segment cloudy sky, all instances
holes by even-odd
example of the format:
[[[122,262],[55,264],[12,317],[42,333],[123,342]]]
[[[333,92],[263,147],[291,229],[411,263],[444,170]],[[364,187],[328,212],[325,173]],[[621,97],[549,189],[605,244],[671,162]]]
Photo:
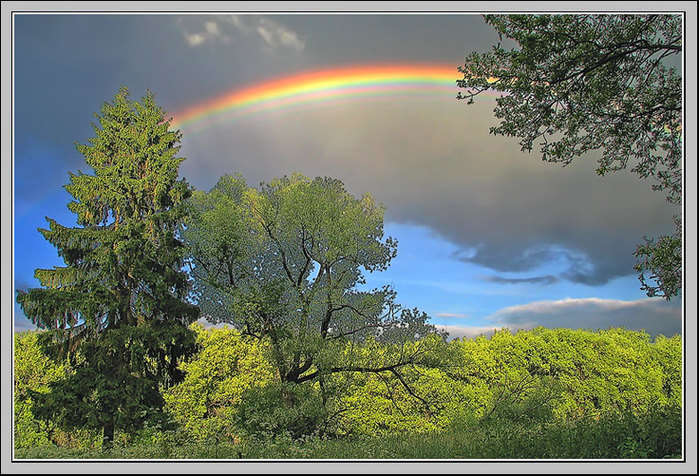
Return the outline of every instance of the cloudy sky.
[[[398,239],[398,256],[388,271],[369,277],[368,286],[392,284],[404,306],[421,308],[454,336],[473,336],[502,326],[514,329],[544,326],[595,329],[619,326],[668,335],[682,331],[681,300],[666,301],[646,298],[633,271],[633,251],[644,237],[672,232],[672,214],[682,212],[664,202],[664,194],[650,190],[650,184],[625,171],[602,178],[594,174],[595,156],[583,157],[569,167],[543,163],[536,153],[521,153],[515,139],[489,135],[495,97],[479,97],[472,106],[456,99],[456,84],[451,91],[317,102],[244,114],[229,114],[210,124],[182,124],[181,174],[197,189],[210,189],[222,174],[240,173],[252,186],[292,172],[340,178],[355,196],[367,191],[386,206],[386,233]],[[272,81],[320,70],[393,65],[439,65],[456,69],[470,51],[484,51],[499,40],[495,32],[476,14],[245,14],[237,11],[214,15],[169,13],[155,14],[15,14],[14,19],[14,288],[37,287],[33,269],[62,264],[54,249],[37,231],[49,216],[69,226],[75,219],[65,206],[71,198],[63,189],[69,173],[87,169],[74,144],[91,138],[94,114],[124,84],[137,99],[151,89],[160,105],[174,118],[197,105]],[[15,330],[32,327],[15,304]]]

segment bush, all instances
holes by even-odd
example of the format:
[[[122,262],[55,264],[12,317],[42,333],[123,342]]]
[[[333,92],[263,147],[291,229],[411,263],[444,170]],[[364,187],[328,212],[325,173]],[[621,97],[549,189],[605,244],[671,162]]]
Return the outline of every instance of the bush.
[[[117,457],[169,458],[184,457],[277,458],[304,457],[369,458],[609,458],[614,459],[679,457],[682,445],[682,337],[650,339],[647,334],[615,329],[595,332],[566,329],[538,329],[449,342],[449,364],[434,368],[407,366],[400,372],[415,394],[411,395],[400,380],[390,375],[343,373],[327,376],[321,384],[280,384],[263,344],[231,329],[196,329],[201,350],[191,362],[181,365],[186,380],[165,392],[167,408],[181,426],[177,431],[166,431],[166,427],[148,427],[134,433],[117,433],[112,452]],[[72,371],[38,353],[34,332],[15,336],[15,447],[18,457],[49,457],[102,457],[99,434],[85,430],[62,431],[52,422],[40,422],[34,418],[32,392],[47,389],[49,383]],[[365,357],[390,360],[388,347],[378,343],[368,347],[355,346],[353,351],[371,354]]]
[[[295,439],[320,433],[329,416],[318,392],[311,385],[271,383],[263,387],[252,388],[245,393],[240,403],[236,406],[235,419],[236,427],[242,430],[245,436],[250,439],[261,440],[286,436]]]
[[[272,366],[264,355],[264,346],[256,340],[242,336],[236,330],[228,328],[218,329],[205,329],[198,324],[193,327],[197,334],[197,341],[201,348],[198,354],[189,362],[181,364],[180,368],[186,373],[184,380],[164,393],[168,410],[191,438],[198,439],[214,438],[234,441],[237,437],[237,430],[234,423],[235,408],[245,391],[256,386],[263,386],[272,379],[273,373]]]

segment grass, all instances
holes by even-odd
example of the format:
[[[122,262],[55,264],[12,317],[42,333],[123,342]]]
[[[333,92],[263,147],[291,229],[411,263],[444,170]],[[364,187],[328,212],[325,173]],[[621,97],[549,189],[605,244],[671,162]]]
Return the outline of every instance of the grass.
[[[545,424],[535,422],[515,425],[505,420],[482,424],[475,428],[455,428],[437,433],[424,435],[395,435],[383,437],[325,438],[310,438],[295,441],[286,438],[237,444],[226,442],[184,440],[173,435],[156,443],[120,446],[104,451],[97,449],[73,449],[49,446],[16,450],[15,457],[19,459],[208,459],[319,459],[346,460],[369,459],[393,460],[416,459],[440,460],[477,459],[670,459],[681,458],[682,438],[680,413],[662,409],[641,417],[626,414],[587,419],[574,424],[552,423]]]

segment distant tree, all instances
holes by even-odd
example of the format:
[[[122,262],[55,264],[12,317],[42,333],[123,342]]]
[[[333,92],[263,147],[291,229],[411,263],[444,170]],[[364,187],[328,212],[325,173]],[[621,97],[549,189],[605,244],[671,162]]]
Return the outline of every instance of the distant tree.
[[[406,342],[437,332],[424,312],[400,308],[395,302],[395,292],[388,287],[368,291],[359,289],[365,281],[363,271],[385,270],[395,255],[397,244],[391,237],[383,239],[383,209],[367,194],[358,199],[350,195],[339,180],[324,178],[309,179],[298,174],[275,180],[259,189],[249,188],[241,177],[224,176],[209,193],[196,192],[192,198],[191,218],[184,236],[191,254],[194,291],[204,318],[215,323],[230,323],[244,335],[253,336],[267,343],[283,390],[305,382],[322,382],[327,375],[340,372],[383,372],[400,377],[400,368],[419,361],[424,350],[414,346],[410,352],[398,352],[380,362],[365,359],[349,360],[344,351],[347,344],[371,336],[383,341]],[[286,398],[293,400],[294,391],[287,391]]]
[[[601,175],[632,166],[631,170],[644,178],[654,178],[653,189],[666,191],[669,203],[680,204],[682,200],[682,79],[670,59],[682,54],[682,18],[678,15],[486,15],[485,19],[511,47],[499,44],[489,53],[470,53],[459,70],[465,77],[457,85],[465,90],[457,96],[472,103],[475,96],[489,90],[506,93],[496,99],[495,116],[501,120],[500,125],[491,128],[491,133],[519,138],[522,151],[531,151],[537,141],[543,160],[567,165],[588,151],[601,151],[597,173]],[[676,217],[677,225],[674,235],[649,240],[635,252],[642,259],[635,267],[643,288],[649,296],[659,295],[669,299],[681,292],[682,230],[680,217]]]
[[[178,362],[195,351],[195,337],[187,326],[198,317],[198,309],[186,300],[189,289],[187,274],[182,271],[184,248],[178,237],[184,212],[183,202],[191,193],[188,183],[178,179],[178,170],[183,158],[178,158],[180,132],[169,130],[170,125],[149,92],[140,102],[130,100],[128,90],[122,87],[111,102],[104,104],[98,117],[101,128],[93,124],[96,136],[86,145],[76,145],[93,173],[70,174],[70,184],[64,188],[75,198],[67,207],[77,215],[77,227],[66,227],[47,217],[49,228],[39,230],[56,249],[67,265],[50,269],[37,269],[35,275],[43,287],[18,292],[17,299],[27,317],[40,328],[48,330],[41,334],[43,347],[48,351],[70,357],[74,370],[70,376],[51,385],[51,391],[38,397],[37,413],[45,419],[51,418],[68,427],[84,426],[103,430],[105,445],[111,445],[115,430],[134,430],[160,411],[164,403],[158,387],[181,380]]]

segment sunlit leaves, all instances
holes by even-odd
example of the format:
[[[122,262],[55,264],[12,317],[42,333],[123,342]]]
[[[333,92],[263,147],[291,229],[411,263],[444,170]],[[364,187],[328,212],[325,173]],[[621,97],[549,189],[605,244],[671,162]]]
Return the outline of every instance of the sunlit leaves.
[[[311,422],[319,423],[324,435],[383,436],[395,434],[425,434],[433,432],[473,431],[486,428],[536,428],[547,431],[584,422],[644,415],[660,410],[668,415],[682,410],[682,336],[650,338],[642,332],[614,329],[594,332],[576,329],[537,329],[512,333],[503,329],[492,336],[446,342],[433,334],[414,342],[388,343],[369,338],[361,342],[338,343],[318,356],[319,366],[389,366],[402,356],[414,356],[414,363],[401,368],[399,376],[389,372],[350,371],[325,375],[319,380],[299,385],[279,382],[270,345],[230,329],[195,328],[200,350],[190,362],[178,365],[186,377],[164,393],[167,411],[177,420],[187,438],[238,442],[249,435],[266,436],[283,433],[286,428],[303,433]],[[22,410],[18,438],[25,443],[47,441],[43,426],[31,416],[34,402],[26,398],[32,391],[45,392],[49,383],[61,378],[68,367],[58,367],[37,352],[36,332],[17,337],[16,382],[16,409]],[[156,355],[156,339],[132,339],[137,335],[126,333],[119,337],[133,340],[129,347],[134,357]],[[108,380],[99,380],[96,390],[85,397],[88,405],[106,405],[116,389]],[[94,357],[114,369],[123,354]],[[156,368],[148,357],[137,371],[149,372]],[[282,392],[300,404],[294,407],[282,405]],[[646,428],[648,438],[654,438],[653,428]]]
[[[201,327],[196,327],[197,339],[201,349],[190,362],[181,364],[180,368],[186,375],[183,381],[170,389],[164,394],[169,410],[184,429],[196,437],[205,438],[214,436],[231,438],[237,434],[234,422],[234,408],[241,400],[243,393],[255,386],[263,386],[274,378],[273,366],[265,354],[264,345],[229,328],[205,330]]]

